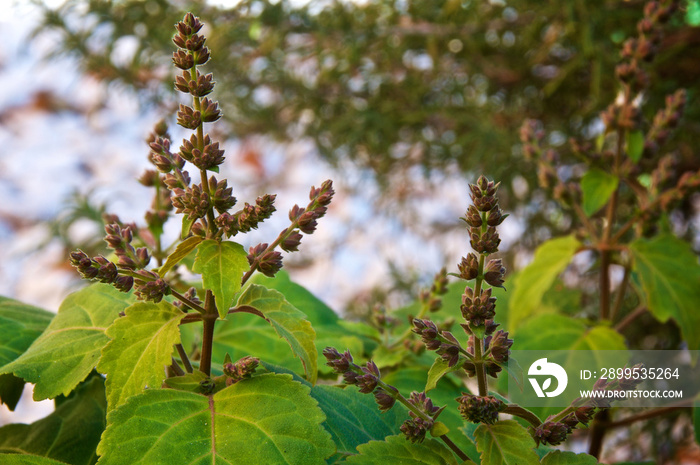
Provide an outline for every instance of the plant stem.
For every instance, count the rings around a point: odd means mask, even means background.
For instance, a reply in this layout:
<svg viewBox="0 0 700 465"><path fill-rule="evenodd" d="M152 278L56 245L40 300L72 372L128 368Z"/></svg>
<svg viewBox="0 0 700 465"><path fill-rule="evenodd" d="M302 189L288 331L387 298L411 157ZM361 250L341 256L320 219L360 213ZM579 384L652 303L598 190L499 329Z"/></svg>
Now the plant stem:
<svg viewBox="0 0 700 465"><path fill-rule="evenodd" d="M610 319L613 323L615 321L624 301L624 298L629 281L630 275L631 270L629 265L624 267L624 272L623 279L618 289L612 312Z"/></svg>
<svg viewBox="0 0 700 465"><path fill-rule="evenodd" d="M485 367L483 361L483 345L482 340L475 335L473 335L474 339L474 361L477 380L479 393L479 396L484 397L488 395L488 382L486 376ZM485 254L480 254L478 268L478 274L475 282L474 297L476 299L480 296L482 291L481 288L483 280L483 274L485 258ZM484 225L486 222L486 218L484 218Z"/></svg>
<svg viewBox="0 0 700 465"><path fill-rule="evenodd" d="M439 437L463 462L469 463L473 463L473 461L446 435L439 436Z"/></svg>
<svg viewBox="0 0 700 465"><path fill-rule="evenodd" d="M610 280L609 276L610 256L610 250L601 250L600 267L599 283L600 297L600 320L608 320L610 316L609 314L610 306Z"/></svg>
<svg viewBox="0 0 700 465"><path fill-rule="evenodd" d="M193 372L193 368L185 350L181 343L177 343L179 344L175 344L176 350L177 350L183 364L184 364L185 368L188 373L192 373Z"/></svg>
<svg viewBox="0 0 700 465"><path fill-rule="evenodd" d="M633 321L640 316L647 312L649 310L645 306L641 305L634 310L630 313L618 323L615 325L614 329L619 332L620 332L625 328Z"/></svg>
<svg viewBox="0 0 700 465"><path fill-rule="evenodd" d="M651 409L641 413L627 417L617 421L610 421L602 425L609 429L626 426L636 422L650 419L659 416L661 416L674 411L692 407L686 400L683 405L675 405Z"/></svg>
<svg viewBox="0 0 700 465"><path fill-rule="evenodd" d="M380 379L379 378L378 385L386 392L394 396L395 399L406 407L410 411L420 418L427 421L433 422L435 420L412 404L392 386L390 386ZM457 454L460 459L466 462L472 462L466 454L445 435L443 435L438 437L452 450Z"/></svg>
<svg viewBox="0 0 700 465"><path fill-rule="evenodd" d="M534 413L516 404L508 404L503 412L509 414L525 419L528 422L535 427L540 426L542 422Z"/></svg>
<svg viewBox="0 0 700 465"><path fill-rule="evenodd" d="M207 290L205 300L205 306L207 313L202 315L203 331L201 355L199 370L209 377L211 373L211 365L213 341L213 337L216 321L218 317L218 313L215 304L213 293L209 290Z"/></svg>
<svg viewBox="0 0 700 465"><path fill-rule="evenodd" d="M588 453L598 459L602 450L604 436L607 429L605 425L608 423L610 416L608 408L597 413L594 418L591 429L591 440Z"/></svg>
<svg viewBox="0 0 700 465"><path fill-rule="evenodd" d="M177 376L183 376L185 373L175 359L171 357L172 361L170 368L175 372Z"/></svg>
<svg viewBox="0 0 700 465"><path fill-rule="evenodd" d="M176 291L171 288L171 294L189 307L198 312L202 314L206 314L207 313L206 309L197 304L183 295Z"/></svg>

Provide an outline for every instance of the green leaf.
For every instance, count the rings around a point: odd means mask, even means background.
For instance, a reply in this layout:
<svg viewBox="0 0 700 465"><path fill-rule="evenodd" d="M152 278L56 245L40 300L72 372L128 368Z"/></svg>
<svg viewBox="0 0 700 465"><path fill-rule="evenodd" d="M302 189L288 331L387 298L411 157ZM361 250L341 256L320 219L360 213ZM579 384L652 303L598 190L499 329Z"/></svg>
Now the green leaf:
<svg viewBox="0 0 700 465"><path fill-rule="evenodd" d="M320 465L336 450L329 435L321 425L325 418L316 401L309 396L309 388L292 380L290 375L264 374L237 383L210 396L168 389L147 390L108 414L107 419L108 426L98 447L101 465L131 465L165 463L183 465L211 463L270 464L299 464Z"/></svg>
<svg viewBox="0 0 700 465"><path fill-rule="evenodd" d="M568 265L580 246L574 236L567 236L550 240L544 243L537 249L533 260L527 267L520 271L515 280L513 294L509 300L508 319L508 327L511 333L517 330L524 320L536 314L541 311L541 304L546 291L550 289L556 278Z"/></svg>
<svg viewBox="0 0 700 465"><path fill-rule="evenodd" d="M189 215L184 215L182 220L181 239L185 239L190 235L192 227L194 223L195 219L190 219Z"/></svg>
<svg viewBox="0 0 700 465"><path fill-rule="evenodd" d="M583 321L562 315L540 315L529 320L522 325L518 332L517 350L549 350L572 351L581 350L592 351L615 350L626 350L624 337L612 328L603 325L591 327L587 326ZM604 366L603 363L596 366Z"/></svg>
<svg viewBox="0 0 700 465"><path fill-rule="evenodd" d="M41 335L55 314L11 299L0 296L0 367L12 362L28 349L35 339ZM7 405L10 410L14 410L22 394L24 383L22 379L10 374L0 375L0 403Z"/></svg>
<svg viewBox="0 0 700 465"><path fill-rule="evenodd" d="M200 388L200 383L208 378L207 375L202 372L197 370L192 373L186 373L185 375L168 378L164 380L164 386L178 390L199 393L201 393Z"/></svg>
<svg viewBox="0 0 700 465"><path fill-rule="evenodd" d="M636 131L628 131L626 135L627 152L629 156L635 163L639 161L643 152L645 140L644 134L638 130Z"/></svg>
<svg viewBox="0 0 700 465"><path fill-rule="evenodd" d="M608 203L611 196L617 188L619 183L619 178L601 169L593 168L586 173L581 180L581 187L583 199L583 212L589 217L595 213Z"/></svg>
<svg viewBox="0 0 700 465"><path fill-rule="evenodd" d="M318 401L320 407L326 415L326 421L322 424L330 434L337 447L336 457L344 456L355 453L358 446L372 440L380 440L399 431L400 426L407 417L406 411L395 407L383 413L378 409L373 396L360 393L354 385L343 388L325 385L316 385L311 390L311 396Z"/></svg>
<svg viewBox="0 0 700 465"><path fill-rule="evenodd" d="M474 433L477 443L477 448L481 454L481 465L539 465L539 458L534 449L536 445L534 440L523 426L514 420L504 420L491 425L481 424Z"/></svg>
<svg viewBox="0 0 700 465"><path fill-rule="evenodd" d="M0 373L12 373L36 385L34 391L34 399L39 400L55 397L60 394L68 395L87 376L96 365L103 347L108 343L109 339L104 333L107 328L134 300L133 296L118 291L111 286L104 284L95 284L70 295L63 301L56 316L42 334L19 358L0 369Z"/></svg>
<svg viewBox="0 0 700 465"><path fill-rule="evenodd" d="M647 306L652 314L661 322L665 322L672 317L678 325L691 350L700 350L700 313L697 308L700 297L700 267L695 254L689 244L671 235L665 234L650 240L642 239L635 240L629 247L634 259L633 270L638 276Z"/></svg>
<svg viewBox="0 0 700 465"><path fill-rule="evenodd" d="M317 378L317 364L318 354L314 343L316 334L310 323L306 319L306 315L287 302L283 295L277 291L268 289L259 285L251 284L240 296L237 303L237 308L249 307L262 313L267 321L271 324L279 336L286 340L294 353L301 361L307 378L313 385Z"/></svg>
<svg viewBox="0 0 700 465"><path fill-rule="evenodd" d="M439 420L446 424L448 428L456 433L464 424L464 420L459 413L455 399L461 396L463 391L467 391L467 389L456 384L448 377L442 380L439 389L432 390L428 395L436 406L448 406L440 415ZM395 387L407 397L412 391L423 392L426 382L426 369L420 365L401 369L387 374L382 377L385 382ZM473 443L465 434L450 434L450 439L472 459L476 459L478 455Z"/></svg>
<svg viewBox="0 0 700 465"><path fill-rule="evenodd" d="M448 373L460 370L462 368L462 364L458 363L452 367L448 366L450 365L440 357L437 357L435 360L428 373L425 388L426 393L431 390L435 388L438 382L442 377Z"/></svg>
<svg viewBox="0 0 700 465"><path fill-rule="evenodd" d="M602 325L590 327L584 322L567 316L555 314L534 317L526 322L519 328L517 336L517 350L551 350L563 355L549 360L564 366L605 366L609 362L602 351L612 350L625 351L626 347L624 337L612 328ZM542 418L561 410L560 407L550 406L546 407L534 407L530 409Z"/></svg>
<svg viewBox="0 0 700 465"><path fill-rule="evenodd" d="M323 424L324 428L328 431L337 447L337 452L326 462L330 464L334 463L342 457L356 453L356 447L371 440L381 440L390 435L397 433L401 425L407 417L408 413L407 409L398 403L389 411L379 412L373 396L360 393L356 386L332 386L320 384L313 387L304 379L282 367L272 365L263 362L263 366L270 371L277 373L292 373L293 379L311 388L311 396L318 401L319 406L326 415L326 420Z"/></svg>
<svg viewBox="0 0 700 465"><path fill-rule="evenodd" d="M205 288L211 290L214 295L219 315L222 319L226 317L235 295L240 290L242 276L250 267L247 258L247 254L240 244L229 241L206 240L199 245L194 264L193 271L202 275L203 283Z"/></svg>
<svg viewBox="0 0 700 465"><path fill-rule="evenodd" d="M255 274L249 282L262 285L267 288L276 290L283 294L288 302L298 309L305 313L308 319L314 327L322 325L333 325L342 321L334 311L304 287L290 280L289 274L282 269L272 278L266 276L260 273Z"/></svg>
<svg viewBox="0 0 700 465"><path fill-rule="evenodd" d="M17 377L12 374L2 374L0 377L0 403L5 404L10 411L14 411L22 395L25 383L23 379Z"/></svg>
<svg viewBox="0 0 700 465"><path fill-rule="evenodd" d="M158 304L151 302L136 302L125 310L125 317L119 318L107 329L106 334L111 340L103 349L101 358L97 366L98 371L106 375L107 400L110 410L124 403L128 397L138 394L145 388L159 388L165 378L164 366L171 364L174 344L180 343L179 322L186 314L168 302L162 301Z"/></svg>
<svg viewBox="0 0 700 465"><path fill-rule="evenodd" d="M427 439L421 443L412 443L406 440L403 435L388 436L384 441L372 441L357 448L359 455L350 456L342 463L365 465L375 465L379 463L409 465L457 465L458 463L451 451L435 439Z"/></svg>
<svg viewBox="0 0 700 465"><path fill-rule="evenodd" d="M191 236L180 243L172 253L168 256L164 265L159 268L158 272L161 277L165 276L170 270L188 256L203 240L203 238L199 236Z"/></svg>
<svg viewBox="0 0 700 465"><path fill-rule="evenodd" d="M400 346L390 349L383 345L379 345L376 350L373 351L372 358L378 368L392 367L400 363L407 356L407 352L404 346Z"/></svg>
<svg viewBox="0 0 700 465"><path fill-rule="evenodd" d="M272 278L267 277L260 273L255 274L249 282L262 285L267 288L276 290L282 293L287 301L296 308L304 313L316 332L315 345L318 353L317 364L319 372L326 374L332 373L332 369L325 365L326 360L321 351L328 346L333 346L342 351L348 349L355 354L363 353L363 342L360 338L371 338L365 330L374 331L371 335L380 338L378 331L363 323L352 323L350 327L346 327L346 321L340 319L334 311L323 302L302 286L290 280L288 273L282 270ZM265 358L265 354L258 352L260 348L250 336L241 334L245 341L249 340L253 345L248 349L244 348L241 339L234 344L246 353L239 356L247 355L253 351L261 357L267 360L294 370L298 363L297 359L288 359L289 351L284 342L279 340L266 322L262 324L261 319L246 319L246 323L257 327L254 331L268 333L273 340L267 340L267 335L260 336L267 341L262 347L271 347L270 354L280 354L281 358ZM276 342L283 342L279 351ZM248 315L238 315L237 320Z"/></svg>
<svg viewBox="0 0 700 465"><path fill-rule="evenodd" d="M598 461L592 456L584 453L578 454L569 451L565 452L558 450L550 452L542 459L541 465L597 465Z"/></svg>
<svg viewBox="0 0 700 465"><path fill-rule="evenodd" d="M27 350L35 339L39 337L52 320L55 314L39 308L24 304L18 301L0 296L0 367L16 359Z"/></svg>
<svg viewBox="0 0 700 465"><path fill-rule="evenodd" d="M74 391L72 395L57 407L55 411L48 416L30 425L22 424L11 424L0 428L0 453L19 453L46 457L75 465L86 465L96 463L96 448L105 425L105 412L106 404L103 379L98 376L93 376ZM5 461L3 456L2 463L13 463ZM25 463L43 463L37 461Z"/></svg>
<svg viewBox="0 0 700 465"><path fill-rule="evenodd" d="M51 459L34 455L18 454L0 454L0 462L4 465L68 465L64 462L61 462Z"/></svg>

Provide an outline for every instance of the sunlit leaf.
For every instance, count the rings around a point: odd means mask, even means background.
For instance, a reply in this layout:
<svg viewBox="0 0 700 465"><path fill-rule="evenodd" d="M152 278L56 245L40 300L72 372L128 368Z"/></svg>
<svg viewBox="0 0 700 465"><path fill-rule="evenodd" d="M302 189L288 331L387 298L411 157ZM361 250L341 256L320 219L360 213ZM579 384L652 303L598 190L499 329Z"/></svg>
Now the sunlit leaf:
<svg viewBox="0 0 700 465"><path fill-rule="evenodd" d="M305 371L306 377L313 385L317 379L317 360L318 356L315 344L316 333L306 318L305 314L294 307L277 291L268 289L262 286L253 284L246 288L238 299L237 308L249 307L260 312L276 331L278 335L286 340L293 352L301 361Z"/></svg>
<svg viewBox="0 0 700 465"><path fill-rule="evenodd" d="M221 463L239 464L298 464L321 465L335 450L329 434L321 425L325 418L316 401L309 396L309 388L292 380L290 375L264 374L237 383L210 396L169 389L148 390L131 398L123 405L109 413L107 418L108 426L98 447L101 465L149 465L157 463L169 463L181 465Z"/></svg>
<svg viewBox="0 0 700 465"><path fill-rule="evenodd" d="M552 285L557 277L568 265L580 246L579 241L573 236L567 236L550 240L542 244L536 251L533 261L525 268L521 270L514 281L514 288L509 300L508 317L508 328L512 333L518 331L520 326L525 319L535 315L542 309L541 304L545 293Z"/></svg>
<svg viewBox="0 0 700 465"><path fill-rule="evenodd" d="M106 375L107 398L110 410L124 403L128 397L139 393L145 388L159 388L165 378L164 366L171 364L173 349L173 345L180 342L179 322L186 314L168 302L162 301L157 304L150 302L136 302L125 310L125 317L119 318L107 329L106 334L111 340L103 349L97 370Z"/></svg>
<svg viewBox="0 0 700 465"><path fill-rule="evenodd" d="M4 373L12 373L36 385L34 391L34 399L39 400L55 397L60 394L66 395L85 378L96 365L103 347L110 341L104 331L134 300L133 296L118 291L111 286L104 284L94 284L70 295L63 301L56 316L37 340L17 359L4 367L0 371Z"/></svg>
<svg viewBox="0 0 700 465"><path fill-rule="evenodd" d="M242 276L250 267L247 258L247 254L240 244L229 241L206 240L199 245L194 264L193 271L202 275L203 284L206 289L211 290L214 295L220 318L226 318L229 309L233 301L234 295L240 290Z"/></svg>
<svg viewBox="0 0 700 465"><path fill-rule="evenodd" d="M167 258L163 266L159 268L158 272L161 277L165 276L170 270L188 256L203 240L203 238L199 236L191 236L178 244L176 248Z"/></svg>

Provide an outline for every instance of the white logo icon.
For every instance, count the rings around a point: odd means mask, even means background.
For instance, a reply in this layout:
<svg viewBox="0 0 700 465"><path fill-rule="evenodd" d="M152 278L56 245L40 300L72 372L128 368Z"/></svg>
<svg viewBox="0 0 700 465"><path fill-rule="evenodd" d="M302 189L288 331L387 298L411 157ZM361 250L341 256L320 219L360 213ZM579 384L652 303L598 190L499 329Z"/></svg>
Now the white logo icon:
<svg viewBox="0 0 700 465"><path fill-rule="evenodd" d="M560 395L566 388L568 381L568 377L563 367L555 363L547 361L547 358L543 358L534 362L530 367L528 371L528 376L541 375L549 376L544 381L541 387L536 378L528 378L533 387L538 397L554 397ZM552 391L546 391L551 385L552 377L556 378L557 382L557 387Z"/></svg>

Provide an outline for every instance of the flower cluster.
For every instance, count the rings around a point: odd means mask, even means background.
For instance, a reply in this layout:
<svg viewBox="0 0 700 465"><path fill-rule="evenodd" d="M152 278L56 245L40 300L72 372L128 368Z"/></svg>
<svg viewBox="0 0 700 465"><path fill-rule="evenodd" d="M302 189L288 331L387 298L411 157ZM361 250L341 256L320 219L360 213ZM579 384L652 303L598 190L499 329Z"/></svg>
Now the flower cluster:
<svg viewBox="0 0 700 465"><path fill-rule="evenodd" d="M244 379L249 378L255 373L260 361L259 359L251 356L245 356L234 363L227 353L223 365L223 371L227 378L226 381L227 386L234 384Z"/></svg>
<svg viewBox="0 0 700 465"><path fill-rule="evenodd" d="M462 396L456 399L459 404L459 410L461 415L467 420L474 423L479 423L492 424L496 422L498 418L498 413L503 411L506 406L504 402L492 396L478 396L464 392Z"/></svg>
<svg viewBox="0 0 700 465"><path fill-rule="evenodd" d="M409 411L410 418L405 421L400 428L408 440L412 442L422 442L425 438L426 434L433 427L435 419L442 409L433 405L432 400L426 396L425 392L420 392L413 391L408 399L408 403L410 404L423 414L419 416L416 412Z"/></svg>
<svg viewBox="0 0 700 465"><path fill-rule="evenodd" d="M303 237L301 233L312 234L318 225L317 220L324 217L335 192L331 181L327 180L318 188L312 187L309 195L310 201L305 209L295 204L289 212L290 226L281 232L273 244L262 243L249 249L248 260L251 266L251 270L256 270L270 277L274 276L282 267L282 256L280 252L273 250L278 244L285 252L292 252L297 250ZM250 219L256 223L270 215L275 208L271 206L275 196L265 196L258 199L257 206L250 209ZM241 223L241 217L236 218L235 213L231 218L232 224Z"/></svg>
<svg viewBox="0 0 700 465"><path fill-rule="evenodd" d="M582 406L568 410L572 411L560 419L553 415L547 418L547 420L532 430L535 439L537 443L556 445L562 443L573 430L580 425L587 426L595 412L595 407L587 406Z"/></svg>
<svg viewBox="0 0 700 465"><path fill-rule="evenodd" d="M183 239L191 235L219 241L255 229L275 212L275 195L264 195L257 198L254 204L245 203L239 211L231 211L238 202L226 180L219 180L207 172L217 172L225 160L224 151L204 130L204 124L217 121L221 116L218 103L207 97L213 90L215 83L211 74L202 74L197 67L206 63L210 56L205 37L199 33L204 25L192 13L187 13L182 21L176 24L177 33L172 40L179 49L173 54L173 63L183 72L175 78L175 89L191 96L192 106L181 104L177 113L177 123L183 127L195 131L190 137L184 139L177 150L173 149L166 122L158 123L147 140L150 151L148 157L155 169L147 170L138 180L145 186L155 188L155 194L152 207L146 214L147 229L137 230L144 246L136 248L131 243L137 226L122 226L117 219L107 221L105 240L116 256L116 264L101 256L92 258L78 250L71 255L71 261L83 278L111 284L121 291L127 292L133 289L139 298L158 302L171 292L170 285L157 273L146 269L154 257L157 266L162 265L167 255L160 242L164 224L172 210L184 216L182 235ZM287 252L297 251L303 234L312 234L317 226L317 220L325 215L334 193L331 181L327 181L317 188L312 186L309 205L305 209L296 205L290 212L291 226L284 230L271 245L264 243L250 248L248 258L251 268L244 280L256 271L272 277L282 266L282 254L274 249L278 247ZM184 307L201 309L195 295L177 297L185 302ZM191 165L199 175L199 182L195 182L185 167Z"/></svg>

